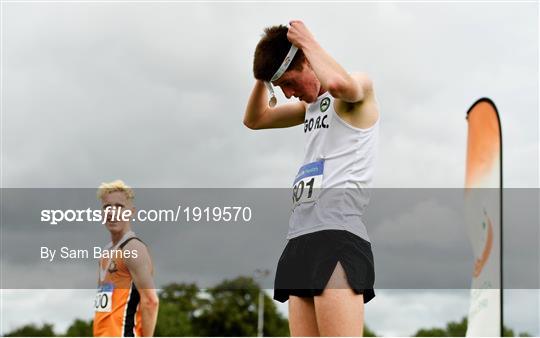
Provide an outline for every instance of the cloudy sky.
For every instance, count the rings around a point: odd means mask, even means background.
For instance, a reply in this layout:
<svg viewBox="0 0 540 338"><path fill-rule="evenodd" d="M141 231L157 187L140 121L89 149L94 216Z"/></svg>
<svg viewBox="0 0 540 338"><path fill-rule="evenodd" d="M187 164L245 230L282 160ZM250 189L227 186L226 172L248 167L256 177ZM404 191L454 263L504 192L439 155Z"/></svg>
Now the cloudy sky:
<svg viewBox="0 0 540 338"><path fill-rule="evenodd" d="M476 99L486 96L494 100L501 115L504 152L504 181L506 187L538 187L538 5L534 3L294 3L80 3L2 3L2 42L1 187L94 187L104 181L121 178L134 187L288 187L300 163L303 149L301 128L251 132L241 124L245 103L253 83L251 69L253 50L264 27L302 18L320 42L347 70L368 72L373 79L381 108L381 146L375 186L398 188L463 187L467 128L465 112ZM419 293L382 291L366 309L368 325L384 335L411 335L418 327L440 325L449 320L458 320L467 312L468 296L462 291L449 292L429 291ZM2 297L2 307L19 310L2 312L2 333L22 323L22 316L54 321L61 327L77 316L89 318L92 311L80 311L87 298L77 290L60 296L38 291L11 291ZM508 312L508 325L540 336L538 302L532 312L519 310L520 301L540 296L524 291L510 298L514 309ZM36 301L58 309L57 318L45 317L38 307L29 308L27 304Z"/></svg>

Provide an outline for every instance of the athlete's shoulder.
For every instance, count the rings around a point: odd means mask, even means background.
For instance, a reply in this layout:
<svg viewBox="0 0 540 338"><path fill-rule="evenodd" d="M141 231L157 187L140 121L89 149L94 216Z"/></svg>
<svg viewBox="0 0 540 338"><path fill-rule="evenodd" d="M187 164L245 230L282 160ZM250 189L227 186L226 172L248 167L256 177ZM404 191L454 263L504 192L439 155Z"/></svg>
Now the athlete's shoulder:
<svg viewBox="0 0 540 338"><path fill-rule="evenodd" d="M120 247L123 251L134 251L140 253L148 253L148 249L146 244L139 238L137 237L133 237L122 244ZM133 257L136 258L138 257Z"/></svg>
<svg viewBox="0 0 540 338"><path fill-rule="evenodd" d="M124 254L124 261L128 268L133 267L134 264L138 264L145 261L150 260L150 255L147 247L145 243L137 237L133 237L125 242L121 247Z"/></svg>
<svg viewBox="0 0 540 338"><path fill-rule="evenodd" d="M122 251L128 255L124 259L125 264L129 271L138 288L139 286L141 276L145 276L153 273L153 265L152 258L150 254L149 250L146 244L139 239L137 240L132 240L127 243Z"/></svg>
<svg viewBox="0 0 540 338"><path fill-rule="evenodd" d="M139 245L147 246L146 245L139 237L134 236L127 239L118 247L121 249L123 249L129 245L131 245L131 246L135 243L139 243Z"/></svg>

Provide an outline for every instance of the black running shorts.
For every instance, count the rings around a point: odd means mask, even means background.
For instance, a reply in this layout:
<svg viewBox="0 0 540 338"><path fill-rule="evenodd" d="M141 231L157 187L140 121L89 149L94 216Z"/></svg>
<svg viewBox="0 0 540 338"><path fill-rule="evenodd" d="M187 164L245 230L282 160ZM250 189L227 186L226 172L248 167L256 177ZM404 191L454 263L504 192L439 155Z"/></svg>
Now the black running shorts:
<svg viewBox="0 0 540 338"><path fill-rule="evenodd" d="M349 231L341 230L324 230L292 238L287 244L278 262L274 286L274 299L281 302L287 301L290 295L305 297L311 297L321 295L327 284L338 262L340 262L346 274L349 285L356 294L363 294L365 303L369 302L375 295L373 287L375 278L373 257L370 243Z"/></svg>

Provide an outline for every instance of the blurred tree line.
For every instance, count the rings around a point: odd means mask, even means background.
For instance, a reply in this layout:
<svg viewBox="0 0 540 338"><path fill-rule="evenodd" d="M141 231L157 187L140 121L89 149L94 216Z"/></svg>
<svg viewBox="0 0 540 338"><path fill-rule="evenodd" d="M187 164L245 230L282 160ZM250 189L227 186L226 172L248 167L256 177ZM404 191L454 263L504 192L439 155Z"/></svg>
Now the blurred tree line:
<svg viewBox="0 0 540 338"><path fill-rule="evenodd" d="M211 288L202 290L194 284L169 284L162 288L159 293L160 304L155 336L257 336L259 286L251 277L239 277L232 280L226 280ZM44 324L40 327L33 324L25 325L5 334L5 336L52 336L85 337L92 336L92 320L88 321L76 319L64 333L55 332L52 324ZM264 292L264 336L289 336L288 320L280 314L271 298ZM364 336L376 336L366 326L364 332Z"/></svg>
<svg viewBox="0 0 540 338"><path fill-rule="evenodd" d="M239 336L257 336L258 300L260 287L251 277L239 277L232 280L226 280L211 288L202 291L196 284L170 284L161 289L159 293L160 304L155 336ZM25 325L5 334L5 336L22 336L31 337L40 336L49 337L53 336L86 337L92 336L92 320L86 321L77 318L68 328L65 333L55 332L52 324L44 323L41 327L34 324ZM288 321L280 314L271 298L264 292L264 336L289 336ZM467 329L467 320L465 316L460 322L448 322L445 327L421 328L412 336L417 337L464 337ZM531 337L527 332L516 333L510 328L504 327L504 337ZM376 333L364 326L364 337L376 337Z"/></svg>
<svg viewBox="0 0 540 338"><path fill-rule="evenodd" d="M442 328L438 328L436 327L428 329L421 329L417 331L414 335L414 337L465 337L466 332L467 328L467 318L464 316L460 322L456 322L452 321L446 324L446 327ZM513 330L503 325L503 336L506 337L530 337L531 335L525 332L522 332L516 335Z"/></svg>

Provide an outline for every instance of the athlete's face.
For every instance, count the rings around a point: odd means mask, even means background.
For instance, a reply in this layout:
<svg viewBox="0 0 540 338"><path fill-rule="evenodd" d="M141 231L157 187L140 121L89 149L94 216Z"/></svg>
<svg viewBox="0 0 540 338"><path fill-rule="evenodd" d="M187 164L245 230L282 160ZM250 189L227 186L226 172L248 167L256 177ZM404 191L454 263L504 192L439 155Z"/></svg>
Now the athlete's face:
<svg viewBox="0 0 540 338"><path fill-rule="evenodd" d="M129 220L134 217L134 208L131 201L127 197L125 193L120 191L115 191L103 196L102 203L102 210L106 219L105 227L112 233L121 233L127 231L130 226ZM126 211L130 211L131 215L128 218Z"/></svg>
<svg viewBox="0 0 540 338"><path fill-rule="evenodd" d="M321 93L322 89L319 81L312 69L307 63L304 63L301 71L293 70L286 71L279 79L273 82L274 85L280 87L287 98L296 97L308 103L314 102Z"/></svg>

